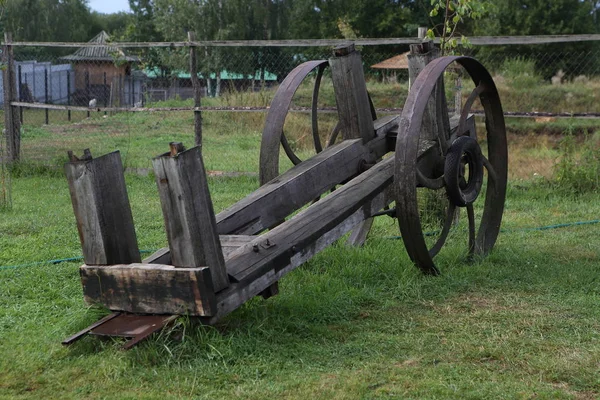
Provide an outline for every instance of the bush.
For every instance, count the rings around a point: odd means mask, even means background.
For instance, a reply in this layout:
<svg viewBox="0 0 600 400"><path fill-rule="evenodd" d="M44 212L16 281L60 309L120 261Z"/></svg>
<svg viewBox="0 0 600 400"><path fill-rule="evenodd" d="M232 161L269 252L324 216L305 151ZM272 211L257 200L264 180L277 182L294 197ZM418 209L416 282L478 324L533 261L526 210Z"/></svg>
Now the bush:
<svg viewBox="0 0 600 400"><path fill-rule="evenodd" d="M513 87L530 88L540 84L543 79L536 71L535 62L521 57L518 57L505 60L500 69L500 74L505 78L508 85Z"/></svg>
<svg viewBox="0 0 600 400"><path fill-rule="evenodd" d="M560 144L560 150L561 156L555 168L555 175L554 180L556 185L561 189L570 191L574 194L581 194L591 192L596 192L600 190L600 134L596 133L592 135L584 132L583 146L576 146L576 137L572 134L572 130L568 130ZM576 148L583 148L581 152L577 153Z"/></svg>

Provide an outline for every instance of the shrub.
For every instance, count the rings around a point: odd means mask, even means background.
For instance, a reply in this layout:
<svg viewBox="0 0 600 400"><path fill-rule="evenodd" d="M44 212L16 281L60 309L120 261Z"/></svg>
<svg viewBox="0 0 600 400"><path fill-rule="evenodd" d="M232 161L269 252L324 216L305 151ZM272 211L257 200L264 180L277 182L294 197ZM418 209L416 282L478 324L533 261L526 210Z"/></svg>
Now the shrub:
<svg viewBox="0 0 600 400"><path fill-rule="evenodd" d="M591 192L596 192L600 190L600 134L596 133L591 135L586 132L584 133L583 146L576 146L576 138L573 134L570 128L561 142L559 147L561 155L555 169L554 183L561 189L570 191L574 194L581 194ZM576 148L582 148L581 152L577 153Z"/></svg>
<svg viewBox="0 0 600 400"><path fill-rule="evenodd" d="M515 58L511 58L504 61L500 69L500 74L505 78L508 85L513 87L530 88L540 84L543 79L536 71L535 61L520 57Z"/></svg>

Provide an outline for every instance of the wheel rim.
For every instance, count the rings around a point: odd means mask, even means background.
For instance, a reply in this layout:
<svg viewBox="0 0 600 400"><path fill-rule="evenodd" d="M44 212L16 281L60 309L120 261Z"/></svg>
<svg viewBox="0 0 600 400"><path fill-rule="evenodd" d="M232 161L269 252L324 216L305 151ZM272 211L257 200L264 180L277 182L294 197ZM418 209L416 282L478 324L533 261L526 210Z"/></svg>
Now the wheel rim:
<svg viewBox="0 0 600 400"><path fill-rule="evenodd" d="M456 136L460 137L466 133L465 123L471 107L475 99L479 98L484 110L487 139L487 147L488 157L482 156L482 163L487 173L485 181L487 185L482 214L477 222L473 204L465 204L468 218L468 251L470 255L485 255L491 250L498 236L505 201L507 172L507 154L506 133L502 108L497 90L489 72L477 61L468 57L443 57L435 60L426 66L415 81L405 104L400 121L399 133L396 145L394 181L397 213L402 237L411 260L426 274L440 274L432 258L443 248L451 222L450 213L454 213L455 204L450 202L440 237L430 250L427 245L422 227L417 200L417 186L421 186L439 189L446 186L445 177L424 177L418 166L418 150L423 117L429 98L438 80L451 63L456 62L465 69L475 84L475 88L469 97L461 113ZM445 147L441 155L444 162L450 146L443 144L450 141L450 132L443 132L444 137L438 139L440 146Z"/></svg>
<svg viewBox="0 0 600 400"><path fill-rule="evenodd" d="M311 126L314 146L317 153L321 151L322 147L318 131L317 109L318 95L324 69L328 66L328 60L316 60L303 63L290 72L279 87L273 98L266 120L262 135L260 155L260 184L262 185L279 175L279 163L280 145L294 165L300 164L301 160L295 153L291 147L283 131L285 122L294 94L304 80L313 70L318 69L312 96L311 113Z"/></svg>

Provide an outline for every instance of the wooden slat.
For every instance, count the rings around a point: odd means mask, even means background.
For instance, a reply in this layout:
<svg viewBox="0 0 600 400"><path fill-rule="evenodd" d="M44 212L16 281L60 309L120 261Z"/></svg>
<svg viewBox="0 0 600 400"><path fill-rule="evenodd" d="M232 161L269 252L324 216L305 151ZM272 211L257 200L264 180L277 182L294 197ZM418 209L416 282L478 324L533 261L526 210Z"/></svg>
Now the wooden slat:
<svg viewBox="0 0 600 400"><path fill-rule="evenodd" d="M118 151L97 158L66 163L64 169L67 178L85 263L89 265L107 265L140 262L140 257L123 171L120 155Z"/></svg>
<svg viewBox="0 0 600 400"><path fill-rule="evenodd" d="M199 147L195 147L172 156L168 154L155 158L152 161L159 193L169 245L171 252L171 264L178 267L195 268L205 266L210 267L214 290L218 291L228 286L229 282L222 251L217 231L215 215L209 191L206 173Z"/></svg>
<svg viewBox="0 0 600 400"><path fill-rule="evenodd" d="M361 139L348 140L330 147L308 160L292 168L240 201L217 215L218 230L220 234L256 234L280 221L334 186L358 174L361 161L373 162L389 151L386 140L385 129L381 128L382 133L364 146ZM397 120L392 120L386 126L390 129L394 129Z"/></svg>
<svg viewBox="0 0 600 400"><path fill-rule="evenodd" d="M210 316L216 314L214 292L209 268L205 267L197 268L179 268L171 266L154 264L135 264L130 264L99 267L84 265L80 268L85 300L90 304L101 304L113 311L123 311L133 313L190 315L197 316Z"/></svg>
<svg viewBox="0 0 600 400"><path fill-rule="evenodd" d="M228 273L238 281L242 281L261 271L285 266L294 254L300 252L309 247L321 236L333 229L366 203L384 190L392 182L394 158L390 157L357 177L325 198L299 213L289 220L266 233L231 254L227 266Z"/></svg>
<svg viewBox="0 0 600 400"><path fill-rule="evenodd" d="M332 72L332 77L338 112L341 129L344 139L349 139L362 138L365 143L374 138L373 118L370 107L361 57L359 52L355 51L354 45L337 48L334 52L335 56L329 60Z"/></svg>

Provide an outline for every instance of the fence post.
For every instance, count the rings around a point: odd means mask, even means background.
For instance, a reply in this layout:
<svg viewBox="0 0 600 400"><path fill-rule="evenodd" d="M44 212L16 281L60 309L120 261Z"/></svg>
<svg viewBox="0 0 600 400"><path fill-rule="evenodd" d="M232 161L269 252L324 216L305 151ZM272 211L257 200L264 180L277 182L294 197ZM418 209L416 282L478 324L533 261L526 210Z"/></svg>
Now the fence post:
<svg viewBox="0 0 600 400"><path fill-rule="evenodd" d="M90 82L89 75L89 71L85 71L85 76L84 74L85 79L86 95L86 99L88 103L88 106L91 99ZM91 117L90 116L90 112L88 108L87 114L87 118Z"/></svg>
<svg viewBox="0 0 600 400"><path fill-rule="evenodd" d="M103 88L102 92L103 96L103 103L104 107L108 107L108 97L107 82L107 78L106 71L104 71L103 74ZM104 115L107 115L107 113L105 110Z"/></svg>
<svg viewBox="0 0 600 400"><path fill-rule="evenodd" d="M67 76L67 105L70 106L71 106L71 74L69 70L67 72L66 70ZM69 108L67 112L68 120L69 121L71 121L71 111Z"/></svg>
<svg viewBox="0 0 600 400"><path fill-rule="evenodd" d="M196 47L192 43L195 39L195 32L188 32L188 40L190 43L190 72L194 95L194 107L196 108L194 112L194 123L195 145L201 148L202 144L202 118L201 111L197 108L201 107L201 99L200 84L197 73L197 56Z"/></svg>
<svg viewBox="0 0 600 400"><path fill-rule="evenodd" d="M18 67L18 98L21 103L23 101L23 97L22 93L23 89L22 82L22 67L20 64ZM19 107L19 119L21 124L23 124L23 107Z"/></svg>
<svg viewBox="0 0 600 400"><path fill-rule="evenodd" d="M46 68L44 72L45 94L45 104L48 104L49 97L48 82L48 71ZM49 110L47 107L45 110L45 124L48 125L49 123Z"/></svg>
<svg viewBox="0 0 600 400"><path fill-rule="evenodd" d="M12 102L17 100L16 81L15 77L13 51L11 46L12 38L10 33L5 32L4 38L5 42L4 48L3 61L5 67L3 71L4 97L4 110L7 154L9 162L15 162L19 161L20 155L21 126L17 107L11 105Z"/></svg>

